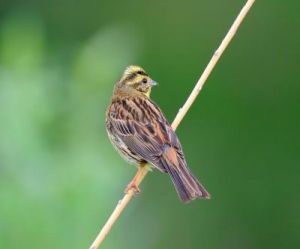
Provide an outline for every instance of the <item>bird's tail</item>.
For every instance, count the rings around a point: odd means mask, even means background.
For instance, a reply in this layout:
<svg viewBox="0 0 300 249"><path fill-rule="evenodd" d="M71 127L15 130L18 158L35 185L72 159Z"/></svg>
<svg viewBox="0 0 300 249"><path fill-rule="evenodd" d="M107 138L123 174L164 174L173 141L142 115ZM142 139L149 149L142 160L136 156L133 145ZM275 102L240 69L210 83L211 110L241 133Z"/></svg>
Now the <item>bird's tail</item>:
<svg viewBox="0 0 300 249"><path fill-rule="evenodd" d="M208 199L210 198L210 195L204 187L192 174L190 170L182 160L180 160L178 164L174 165L170 164L167 160L162 159L161 163L162 163L165 169L170 176L178 194L178 195L183 202L188 202L192 200L197 198Z"/></svg>

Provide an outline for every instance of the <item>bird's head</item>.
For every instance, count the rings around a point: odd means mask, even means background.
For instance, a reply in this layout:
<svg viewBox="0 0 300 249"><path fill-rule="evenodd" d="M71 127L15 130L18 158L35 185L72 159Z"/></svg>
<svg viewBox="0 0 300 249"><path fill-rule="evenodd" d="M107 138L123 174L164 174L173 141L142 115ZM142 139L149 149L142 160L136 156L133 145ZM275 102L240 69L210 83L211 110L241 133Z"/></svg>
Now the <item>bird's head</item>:
<svg viewBox="0 0 300 249"><path fill-rule="evenodd" d="M158 85L156 84L158 83L151 79L144 69L140 67L135 65L132 65L127 67L117 85L118 87L119 88L124 89L128 91L138 92L143 94L149 97L150 95L151 90L152 86Z"/></svg>

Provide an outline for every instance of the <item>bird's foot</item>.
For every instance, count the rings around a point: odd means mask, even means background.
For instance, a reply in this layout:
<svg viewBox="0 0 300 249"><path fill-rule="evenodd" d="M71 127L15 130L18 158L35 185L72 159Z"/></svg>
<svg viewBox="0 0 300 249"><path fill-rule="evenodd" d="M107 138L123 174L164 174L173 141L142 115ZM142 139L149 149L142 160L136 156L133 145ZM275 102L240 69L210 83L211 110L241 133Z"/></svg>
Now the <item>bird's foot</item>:
<svg viewBox="0 0 300 249"><path fill-rule="evenodd" d="M125 194L128 194L132 189L134 193L134 195L135 195L139 194L141 191L139 187L137 185L135 181L131 181L125 189Z"/></svg>

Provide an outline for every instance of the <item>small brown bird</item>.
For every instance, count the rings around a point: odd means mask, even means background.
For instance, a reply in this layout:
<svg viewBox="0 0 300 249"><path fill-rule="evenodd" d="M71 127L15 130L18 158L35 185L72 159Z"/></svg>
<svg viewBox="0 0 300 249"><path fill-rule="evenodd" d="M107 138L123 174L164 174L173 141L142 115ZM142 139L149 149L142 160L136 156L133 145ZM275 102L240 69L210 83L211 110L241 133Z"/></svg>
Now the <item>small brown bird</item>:
<svg viewBox="0 0 300 249"><path fill-rule="evenodd" d="M155 168L164 173L169 173L180 199L185 202L198 198L209 199L210 195L196 178L192 174L187 165L180 142L160 109L150 98L151 87L157 84L140 66L129 66L125 71L120 79L115 85L112 99L106 114L106 126L109 137L112 143L120 154L129 162L140 165L148 162Z"/></svg>

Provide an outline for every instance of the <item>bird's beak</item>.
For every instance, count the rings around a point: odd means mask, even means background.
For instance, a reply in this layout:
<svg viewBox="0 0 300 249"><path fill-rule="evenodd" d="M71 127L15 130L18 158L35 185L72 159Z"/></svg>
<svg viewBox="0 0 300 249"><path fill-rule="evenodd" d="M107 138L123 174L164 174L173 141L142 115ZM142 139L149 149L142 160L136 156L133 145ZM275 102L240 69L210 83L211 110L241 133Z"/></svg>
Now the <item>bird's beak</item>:
<svg viewBox="0 0 300 249"><path fill-rule="evenodd" d="M151 86L155 86L159 84L155 81L151 79L150 84Z"/></svg>

